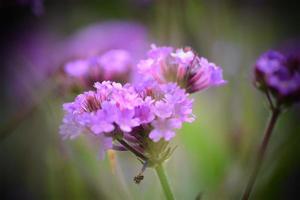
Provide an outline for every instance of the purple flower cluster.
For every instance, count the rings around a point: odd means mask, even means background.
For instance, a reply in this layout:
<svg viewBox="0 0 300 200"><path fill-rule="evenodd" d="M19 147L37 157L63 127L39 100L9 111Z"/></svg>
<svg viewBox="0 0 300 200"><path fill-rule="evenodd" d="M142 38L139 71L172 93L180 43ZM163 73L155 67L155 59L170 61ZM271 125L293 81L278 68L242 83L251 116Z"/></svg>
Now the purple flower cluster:
<svg viewBox="0 0 300 200"><path fill-rule="evenodd" d="M187 122L191 122L195 119L192 113L192 100L188 99L188 95L184 90L179 88L176 84L152 84L151 88L148 83L145 88L139 87L138 89L129 84L123 86L118 83L106 81L101 83L97 82L94 85L97 91L89 91L77 96L74 102L64 104L63 106L65 113L63 123L60 128L60 132L64 138L75 138L81 133L91 134L107 138L112 142L115 137L131 137L137 140L143 137L149 137L152 141L157 142L161 139L168 141L175 136L175 130L181 127L182 123ZM113 144L105 146L112 147Z"/></svg>
<svg viewBox="0 0 300 200"><path fill-rule="evenodd" d="M271 92L278 102L279 103L292 103L300 100L300 55L285 55L275 51L266 51L257 61L255 67L256 83L259 88L266 92Z"/></svg>
<svg viewBox="0 0 300 200"><path fill-rule="evenodd" d="M133 61L131 56L129 52L125 50L121 49L113 49L103 54L98 56L94 56L83 59L72 60L65 65L64 70L68 77L70 77L76 82L88 87L88 86L93 84L95 81L104 80L118 80L124 83L128 78L131 68Z"/></svg>
<svg viewBox="0 0 300 200"><path fill-rule="evenodd" d="M64 56L67 62L64 62L64 73L62 77L63 83L69 89L78 89L77 85L81 89L91 89L94 83L108 80L123 83L130 82L135 73L134 67L142 55L148 45L147 38L147 33L144 27L136 23L120 22L115 22L97 23L83 28L69 38L64 44L65 48Z"/></svg>
<svg viewBox="0 0 300 200"><path fill-rule="evenodd" d="M77 96L74 102L64 104L65 117L59 131L64 138L74 138L83 133L98 137L102 143L102 150L108 149L123 150L130 150L147 163L157 163L161 162L169 157L172 151L167 145L170 140L176 135L175 130L181 128L183 123L187 122L190 123L194 121L194 116L192 113L192 106L193 100L188 98L190 93L206 89L211 86L223 85L225 82L222 77L222 70L213 63L209 63L206 59L196 56L194 52L189 49L177 49L174 53L172 47L157 47L153 44L151 49L148 53L148 59L140 61L137 66L140 72L135 78L132 84L128 83L124 85L112 81L97 82L93 85L96 90L86 92ZM80 79L89 78L92 76L102 75L109 79L118 74L122 74L127 71L130 64L130 56L123 50L112 50L100 56L85 60L78 60L66 65L65 70L69 75Z"/></svg>
<svg viewBox="0 0 300 200"><path fill-rule="evenodd" d="M222 85L226 83L222 77L222 69L214 64L209 62L206 58L202 57L198 57L190 48L178 49L174 52L172 47L157 47L152 44L151 49L148 53L148 58L139 62L138 67L141 73L145 78L149 79L153 79L160 83L175 82L179 85L187 90L187 92L192 93L203 90L209 87L214 86L218 86Z"/></svg>

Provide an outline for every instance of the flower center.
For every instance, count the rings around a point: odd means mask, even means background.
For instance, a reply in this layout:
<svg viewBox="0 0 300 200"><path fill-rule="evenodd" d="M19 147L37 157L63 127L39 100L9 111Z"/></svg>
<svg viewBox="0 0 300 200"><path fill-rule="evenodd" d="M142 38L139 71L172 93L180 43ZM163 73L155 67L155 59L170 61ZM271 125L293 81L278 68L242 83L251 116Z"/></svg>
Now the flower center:
<svg viewBox="0 0 300 200"><path fill-rule="evenodd" d="M82 105L83 110L86 112L93 112L99 110L101 108L101 104L99 100L95 95L89 95L89 97L88 95Z"/></svg>

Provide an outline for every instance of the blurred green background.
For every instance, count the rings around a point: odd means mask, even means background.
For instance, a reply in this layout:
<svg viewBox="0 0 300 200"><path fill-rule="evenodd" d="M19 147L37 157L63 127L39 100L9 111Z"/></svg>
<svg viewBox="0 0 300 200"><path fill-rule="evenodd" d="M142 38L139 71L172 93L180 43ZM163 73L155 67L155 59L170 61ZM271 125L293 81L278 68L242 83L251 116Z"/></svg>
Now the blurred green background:
<svg viewBox="0 0 300 200"><path fill-rule="evenodd" d="M299 6L296 2L263 0L245 0L241 1L229 0L198 1L194 0L116 0L109 1L93 0L73 0L55 1L45 0L43 4L44 10L40 16L33 13L31 5L9 1L1 3L1 60L5 62L1 67L1 81L2 89L1 100L0 183L1 199L159 199L165 199L154 170L148 169L145 174L145 179L138 185L134 183L133 178L142 166L130 153L117 152L116 157L116 168L113 173L107 156L104 161L99 159L97 148L89 144L84 137L69 141L62 141L58 133L58 129L63 115L61 107L62 103L72 99L55 94L44 96L48 89L53 87L55 82L46 82L46 87L32 91L32 99L39 103L30 111L26 111L26 97L18 98L11 89L10 72L9 66L5 64L14 52L10 45L17 42L17 36L27 29L50 30L65 38L80 28L95 22L104 22L108 20L129 21L137 22L145 26L148 31L149 43L154 43L179 47L191 46L195 51L221 66L228 84L222 87L211 89L195 95L194 110L197 119L194 123L185 125L178 133L173 145L178 147L166 165L171 184L177 199L195 199L199 196L206 200L239 199L245 186L269 114L265 97L253 87L252 67L257 57L267 49L274 48L286 43L296 45L299 34L300 20ZM295 106L281 115L268 149L267 154L254 189L252 199L300 199L300 122L300 106Z"/></svg>

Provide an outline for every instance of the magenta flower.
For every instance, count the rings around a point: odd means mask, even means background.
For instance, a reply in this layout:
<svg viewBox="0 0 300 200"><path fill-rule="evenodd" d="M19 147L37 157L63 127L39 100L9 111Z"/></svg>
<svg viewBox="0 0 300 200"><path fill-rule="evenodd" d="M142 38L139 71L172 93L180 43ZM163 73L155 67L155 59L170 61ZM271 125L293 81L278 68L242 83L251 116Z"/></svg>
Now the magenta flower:
<svg viewBox="0 0 300 200"><path fill-rule="evenodd" d="M188 91L186 92L192 93L203 90L210 87L214 86L218 86L222 85L227 82L223 80L222 73L222 69L218 67L213 63L208 62L208 60L202 57L198 57L193 51L187 48L185 49L177 49L174 53L172 47L156 47L154 44L150 47L152 48L148 53L148 58L139 62L138 67L142 75L147 78L155 80L159 83L175 82Z"/></svg>

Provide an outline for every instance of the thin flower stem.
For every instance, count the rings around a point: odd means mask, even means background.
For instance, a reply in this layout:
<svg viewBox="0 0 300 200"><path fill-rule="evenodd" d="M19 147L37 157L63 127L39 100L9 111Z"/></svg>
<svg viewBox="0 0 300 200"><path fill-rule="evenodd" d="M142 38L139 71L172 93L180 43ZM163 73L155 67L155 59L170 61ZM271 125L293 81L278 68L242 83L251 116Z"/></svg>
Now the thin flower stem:
<svg viewBox="0 0 300 200"><path fill-rule="evenodd" d="M158 164L155 168L156 172L158 176L162 187L165 194L167 200L175 200L174 196L171 189L168 181L167 176L164 169L162 164Z"/></svg>
<svg viewBox="0 0 300 200"><path fill-rule="evenodd" d="M266 91L266 95L270 106L271 108L272 111L275 107L271 97L269 91Z"/></svg>
<svg viewBox="0 0 300 200"><path fill-rule="evenodd" d="M127 149L137 156L138 157L145 161L146 161L149 159L140 152L134 148L125 141L121 139L117 139L117 141L121 144Z"/></svg>
<svg viewBox="0 0 300 200"><path fill-rule="evenodd" d="M280 109L277 107L272 110L272 114L267 127L264 134L263 140L259 149L256 161L254 167L254 169L251 175L247 184L247 186L244 193L242 197L242 200L248 200L249 198L254 185L259 171L263 161L268 144L279 115L280 113Z"/></svg>

